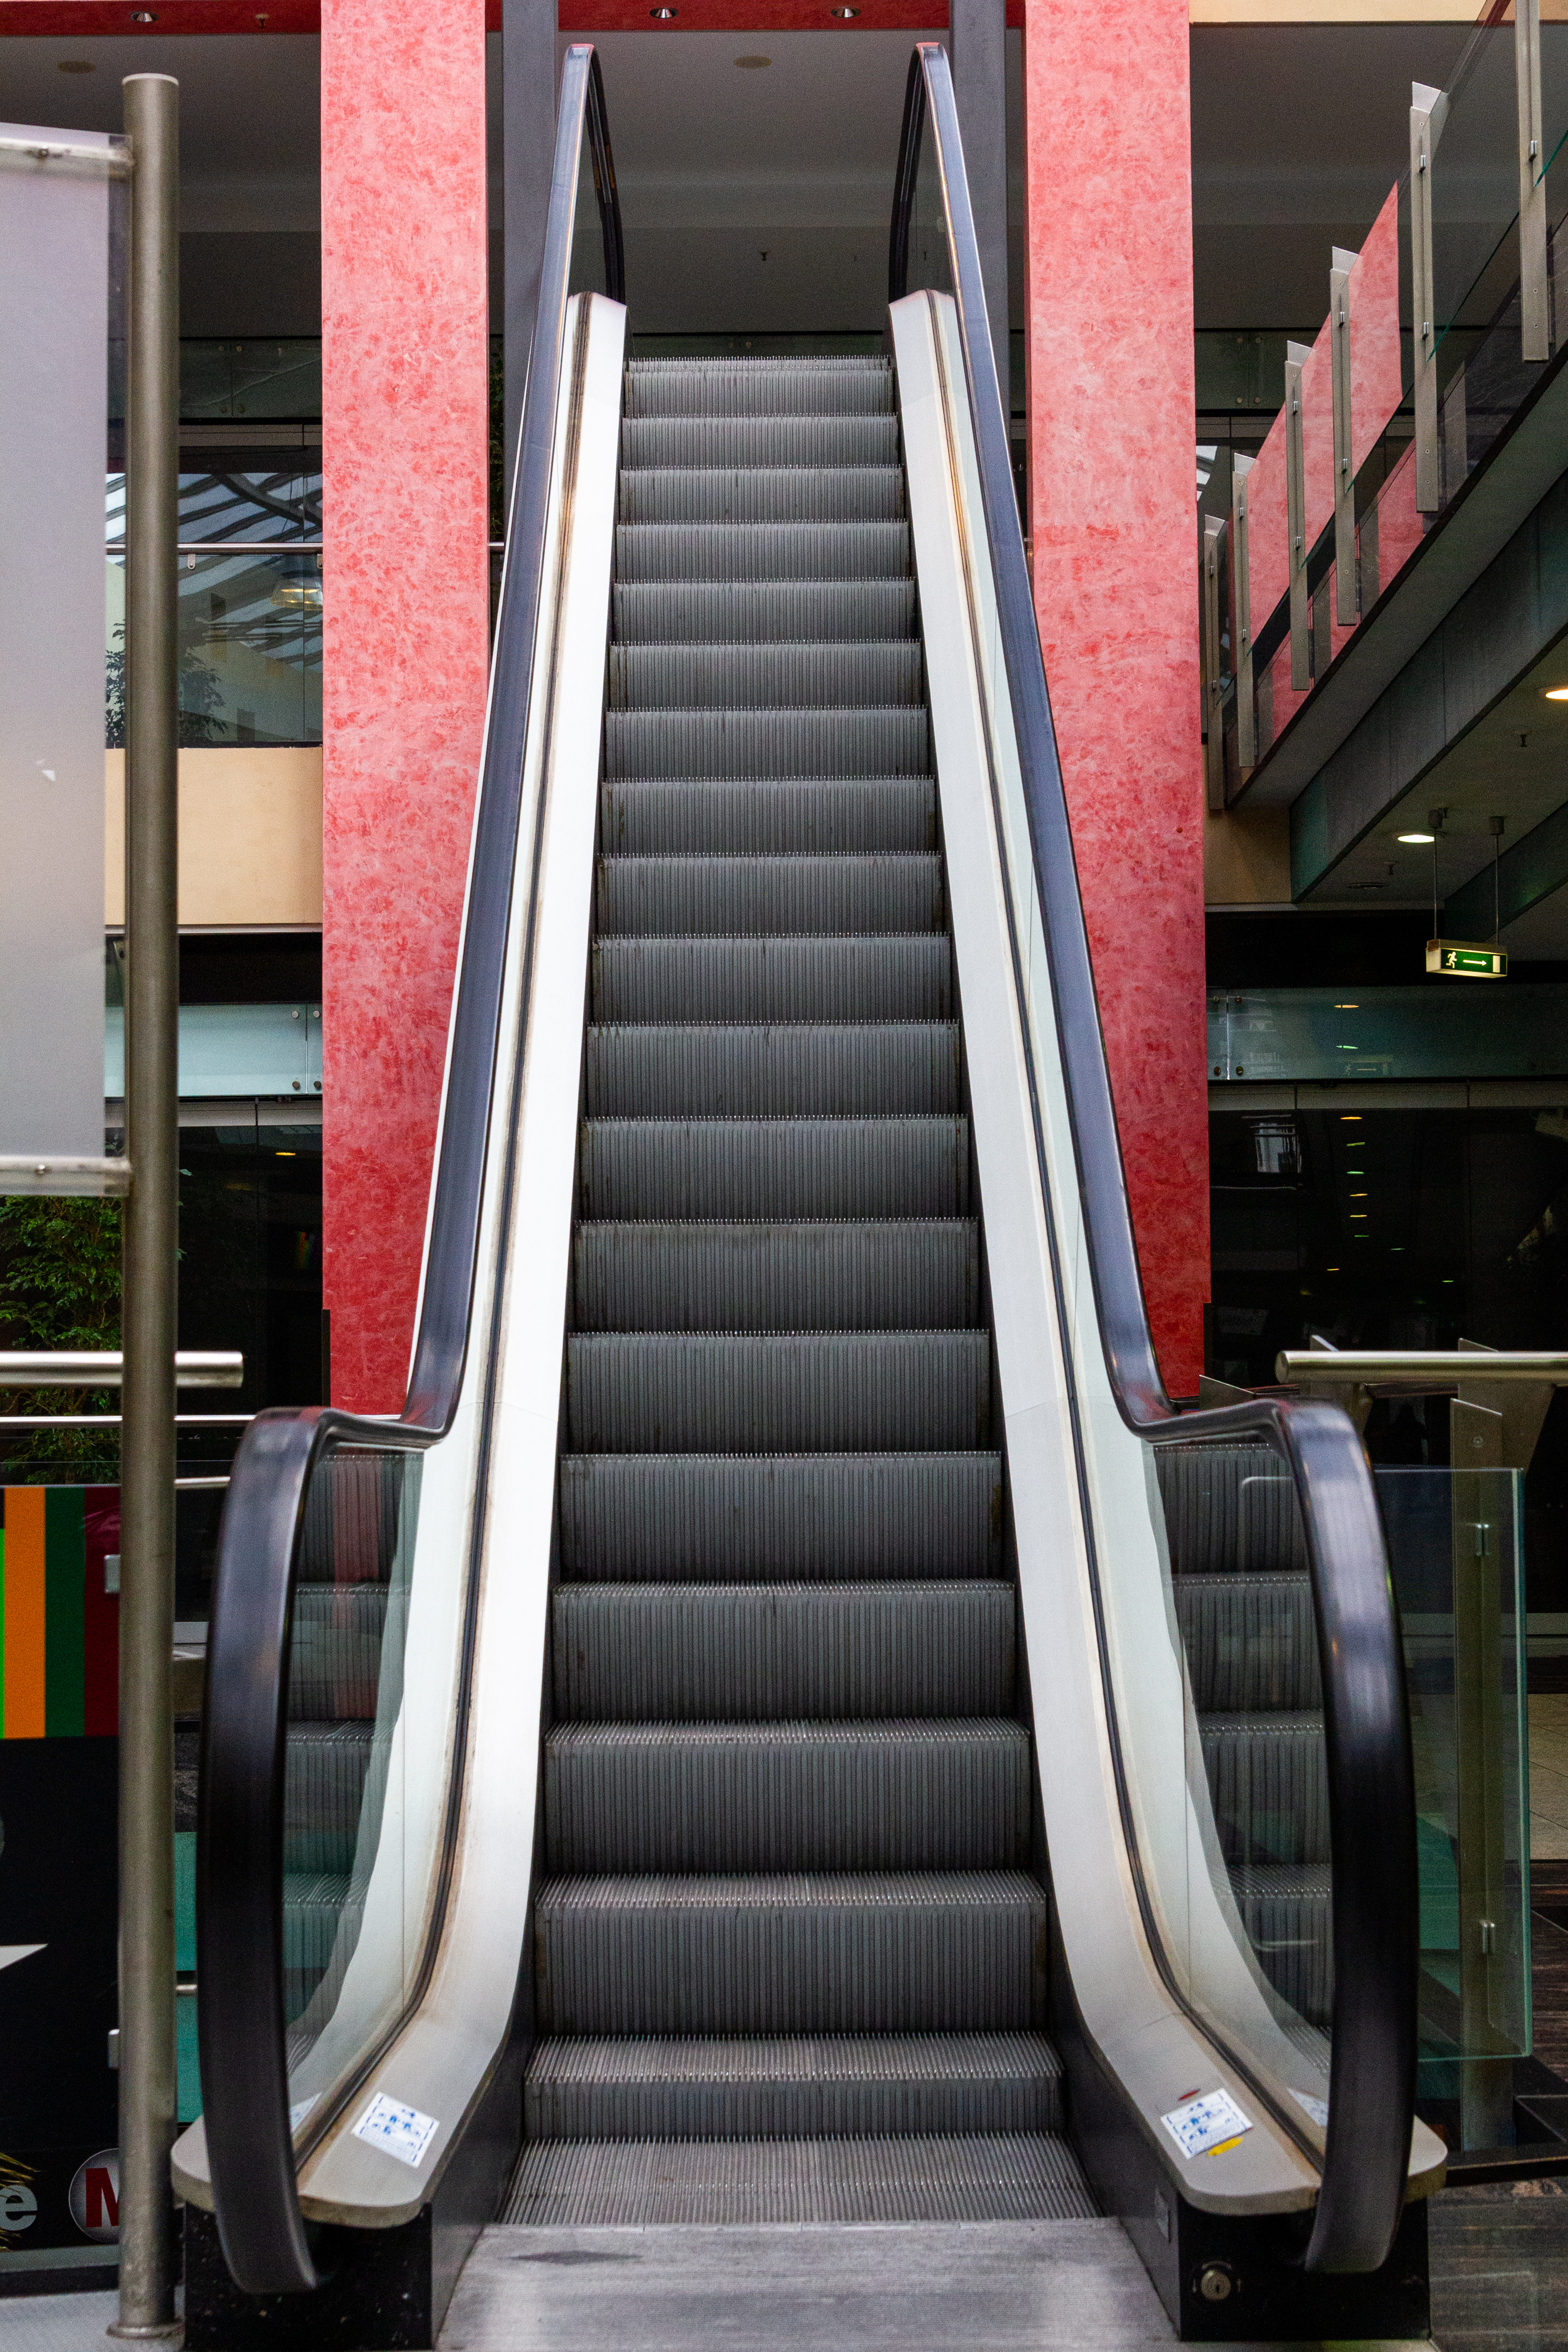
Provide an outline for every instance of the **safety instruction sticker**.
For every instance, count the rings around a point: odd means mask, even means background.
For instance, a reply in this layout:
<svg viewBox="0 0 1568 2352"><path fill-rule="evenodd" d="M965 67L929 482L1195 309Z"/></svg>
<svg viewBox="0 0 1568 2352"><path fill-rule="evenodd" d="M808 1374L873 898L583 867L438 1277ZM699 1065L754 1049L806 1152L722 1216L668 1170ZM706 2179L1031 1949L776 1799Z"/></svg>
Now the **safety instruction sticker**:
<svg viewBox="0 0 1568 2352"><path fill-rule="evenodd" d="M1185 2157L1194 2159L1231 2143L1252 2127L1251 2120L1224 2088L1192 2097L1160 2118Z"/></svg>
<svg viewBox="0 0 1568 2352"><path fill-rule="evenodd" d="M377 2093L353 2127L354 2136L411 2167L418 2167L432 2137L438 2128L438 2120Z"/></svg>
<svg viewBox="0 0 1568 2352"><path fill-rule="evenodd" d="M1290 2095L1317 2126L1326 2129L1329 2117L1329 2107L1326 2100L1305 2094L1291 2087Z"/></svg>

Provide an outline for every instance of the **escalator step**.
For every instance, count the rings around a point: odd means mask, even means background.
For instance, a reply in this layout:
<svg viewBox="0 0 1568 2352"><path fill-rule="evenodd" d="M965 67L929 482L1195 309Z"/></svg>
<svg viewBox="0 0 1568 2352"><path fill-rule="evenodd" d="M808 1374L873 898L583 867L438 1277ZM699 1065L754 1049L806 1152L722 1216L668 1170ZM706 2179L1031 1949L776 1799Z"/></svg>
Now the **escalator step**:
<svg viewBox="0 0 1568 2352"><path fill-rule="evenodd" d="M890 362L878 356L816 356L763 360L632 360L626 368L625 415L632 418L658 415L752 415L892 414L893 383Z"/></svg>
<svg viewBox="0 0 1568 2352"><path fill-rule="evenodd" d="M1002 1486L1000 1456L992 1453L756 1456L583 1454L563 1452L559 1472L563 1574L600 1583L691 1578L768 1582L785 1578L817 1580L994 1579L998 1572Z"/></svg>
<svg viewBox="0 0 1568 2352"><path fill-rule="evenodd" d="M1099 2210L1068 2141L1041 2133L1015 2133L881 2139L721 2141L544 2141L525 2146L502 2212L504 2221L557 2228L596 2226L964 2222L1089 2220Z"/></svg>
<svg viewBox="0 0 1568 2352"><path fill-rule="evenodd" d="M959 1032L955 1023L660 1024L590 1025L586 1033L584 1108L588 1118L690 1115L733 1116L874 1116L957 1113L962 1104Z"/></svg>
<svg viewBox="0 0 1568 2352"><path fill-rule="evenodd" d="M832 856L612 856L598 860L595 894L599 935L701 936L767 934L771 936L910 934L945 928L945 906L941 858L934 854L918 851Z"/></svg>
<svg viewBox="0 0 1568 2352"><path fill-rule="evenodd" d="M1268 1448L1253 1445L1219 1446L1174 1444L1153 1449L1174 1574L1232 1571L1258 1573L1303 1572L1309 1568L1304 1535L1293 1482L1285 1463Z"/></svg>
<svg viewBox="0 0 1568 2352"><path fill-rule="evenodd" d="M778 1224L630 1222L580 1223L574 1234L571 1320L577 1330L663 1331L942 1329L975 1325L980 1312L978 1228L970 1219Z"/></svg>
<svg viewBox="0 0 1568 2352"><path fill-rule="evenodd" d="M289 1717L306 1723L348 1718L374 1718L389 1599L387 1585L365 1581L357 1583L298 1583L294 1591L288 1696Z"/></svg>
<svg viewBox="0 0 1568 2352"><path fill-rule="evenodd" d="M1331 1869L1327 1865L1237 1864L1230 1866L1229 1878L1246 1931L1272 1985L1309 2025L1326 2030L1332 2018Z"/></svg>
<svg viewBox="0 0 1568 2352"><path fill-rule="evenodd" d="M616 530L616 575L619 582L743 582L908 580L911 572L909 523L900 520L780 523L617 524Z"/></svg>
<svg viewBox="0 0 1568 2352"><path fill-rule="evenodd" d="M671 467L895 466L898 461L898 419L889 413L810 415L626 416L621 427L621 463L624 470Z"/></svg>
<svg viewBox="0 0 1568 2352"><path fill-rule="evenodd" d="M373 1721L293 1721L289 1723L285 1752L284 1870L289 1874L347 1874L353 1869L367 1777L373 1756L374 1727Z"/></svg>
<svg viewBox="0 0 1568 2352"><path fill-rule="evenodd" d="M1015 1588L1000 1580L962 1582L737 1585L562 1583L552 1597L554 1696L558 1718L575 1721L812 1718L1005 1714L1013 1704L1016 1614Z"/></svg>
<svg viewBox="0 0 1568 2352"><path fill-rule="evenodd" d="M969 1213L968 1121L962 1117L931 1115L871 1118L605 1118L584 1122L580 1150L581 1215L596 1220L658 1219L682 1215L746 1219L761 1217L944 1217Z"/></svg>
<svg viewBox="0 0 1568 2352"><path fill-rule="evenodd" d="M1029 1829L1029 1742L1022 1725L1004 1718L867 1721L564 1724L552 1728L544 1741L548 1868L552 1873L1008 1869L1026 1861Z"/></svg>
<svg viewBox="0 0 1568 2352"><path fill-rule="evenodd" d="M598 939L592 947L592 1012L597 1023L809 1020L947 1019L952 1013L951 943L944 934L920 933L899 936L668 939Z"/></svg>
<svg viewBox="0 0 1568 2352"><path fill-rule="evenodd" d="M1328 1797L1322 1717L1309 1713L1258 1713L1198 1717L1200 1741L1217 1826L1227 1862L1310 1864L1326 1864L1330 1858Z"/></svg>
<svg viewBox="0 0 1568 2352"><path fill-rule="evenodd" d="M832 775L924 775L930 772L929 720L924 708L886 707L847 709L643 710L605 712L605 754L606 777L737 778L750 776L782 779Z"/></svg>
<svg viewBox="0 0 1568 2352"><path fill-rule="evenodd" d="M930 779L839 779L824 780L680 782L617 780L605 784L602 796L602 838L606 854L826 853L930 850L936 841L934 785Z"/></svg>
<svg viewBox="0 0 1568 2352"><path fill-rule="evenodd" d="M525 2129L528 2139L812 2139L967 2132L1057 2132L1063 2124L1062 2068L1050 2042L1038 2034L999 2032L842 2037L549 2040L535 2046L525 2075Z"/></svg>
<svg viewBox="0 0 1568 2352"><path fill-rule="evenodd" d="M971 1448L984 1445L991 1430L991 1343L989 1331L900 1332L740 1335L580 1333L567 1337L565 1423L569 1446L582 1452L746 1452Z"/></svg>
<svg viewBox="0 0 1568 2352"><path fill-rule="evenodd" d="M613 591L613 640L622 646L747 642L768 646L805 643L915 639L915 583L909 578L837 578L824 581L805 580L708 583L694 581L618 582Z"/></svg>
<svg viewBox="0 0 1568 2352"><path fill-rule="evenodd" d="M923 705L923 657L918 641L889 637L769 644L677 642L610 646L606 694L611 709L762 709Z"/></svg>
<svg viewBox="0 0 1568 2352"><path fill-rule="evenodd" d="M678 467L622 471L619 480L617 515L626 524L888 520L900 518L905 510L902 469L896 465L833 467L810 463L768 467Z"/></svg>
<svg viewBox="0 0 1568 2352"><path fill-rule="evenodd" d="M1310 1578L1305 1572L1262 1575L1231 1573L1182 1575L1173 1580L1173 1594L1196 1707L1202 1712L1268 1709L1317 1710L1323 1705Z"/></svg>
<svg viewBox="0 0 1568 2352"><path fill-rule="evenodd" d="M1047 1902L1043 1887L1020 1872L942 1872L573 1877L545 1880L535 1904L536 1991L540 2031L552 2034L974 2031L1031 2027L1043 1997Z"/></svg>

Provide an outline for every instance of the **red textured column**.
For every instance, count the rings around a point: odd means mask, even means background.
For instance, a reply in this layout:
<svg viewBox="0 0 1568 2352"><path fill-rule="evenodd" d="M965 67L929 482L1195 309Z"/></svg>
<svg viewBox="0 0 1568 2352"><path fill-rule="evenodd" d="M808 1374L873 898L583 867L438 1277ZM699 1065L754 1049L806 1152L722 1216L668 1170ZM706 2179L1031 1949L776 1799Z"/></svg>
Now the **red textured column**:
<svg viewBox="0 0 1568 2352"><path fill-rule="evenodd" d="M1197 640L1194 333L1187 0L1025 0L1025 133L1027 215L1029 457L1034 583L1143 1277L1162 1370L1173 1393L1192 1393L1202 1368L1202 1309L1209 1290L1202 783Z"/></svg>
<svg viewBox="0 0 1568 2352"><path fill-rule="evenodd" d="M414 10L382 0L321 0L321 135L323 452L325 480L323 779L324 1300L331 1314L333 1402L367 1412L398 1410L405 1395L483 719L488 659L488 383L484 0L425 0Z"/></svg>

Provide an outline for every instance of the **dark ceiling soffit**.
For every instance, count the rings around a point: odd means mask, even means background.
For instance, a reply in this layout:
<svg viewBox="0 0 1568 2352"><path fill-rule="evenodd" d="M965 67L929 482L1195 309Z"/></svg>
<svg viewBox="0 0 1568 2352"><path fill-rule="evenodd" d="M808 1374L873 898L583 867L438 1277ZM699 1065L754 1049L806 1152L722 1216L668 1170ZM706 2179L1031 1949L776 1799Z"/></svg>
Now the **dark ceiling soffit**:
<svg viewBox="0 0 1568 2352"><path fill-rule="evenodd" d="M1420 547L1378 601L1328 671L1321 686L1301 707L1230 806L1287 806L1300 795L1528 518L1568 465L1568 356L1566 344L1483 461L1438 518Z"/></svg>
<svg viewBox="0 0 1568 2352"><path fill-rule="evenodd" d="M1496 901L1499 928L1505 928L1568 882L1568 803L1564 803L1502 854L1496 870ZM1447 936L1464 939L1490 938L1494 916L1494 874L1488 866L1444 901L1444 925Z"/></svg>
<svg viewBox="0 0 1568 2352"><path fill-rule="evenodd" d="M1568 634L1568 586L1561 557L1568 546L1568 475L1560 478L1500 554L1453 607L1289 808L1292 886L1298 904L1325 888L1339 866L1406 801L1421 817L1440 788L1445 764L1510 698Z"/></svg>

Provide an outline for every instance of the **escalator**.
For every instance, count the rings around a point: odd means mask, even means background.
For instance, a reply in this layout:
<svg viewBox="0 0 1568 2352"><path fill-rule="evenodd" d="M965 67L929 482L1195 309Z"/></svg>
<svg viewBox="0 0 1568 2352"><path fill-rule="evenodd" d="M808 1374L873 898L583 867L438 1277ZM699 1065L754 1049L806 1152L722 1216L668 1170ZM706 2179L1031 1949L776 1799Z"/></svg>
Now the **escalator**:
<svg viewBox="0 0 1568 2352"><path fill-rule="evenodd" d="M614 167L593 51L567 53L540 310L520 447L414 1367L397 1423L323 1411L261 1415L236 1457L209 1641L199 1899L203 2117L174 2151L186 2218L187 2341L426 2345L480 2225L1121 2218L1185 2336L1425 2333L1425 2195L1441 2179L1442 2147L1415 2121L1415 1813L1399 1643L1367 1464L1337 1409L1261 1400L1173 1412L1149 1344L944 53L924 44L913 58L893 208L889 350L849 359L628 360Z"/></svg>

